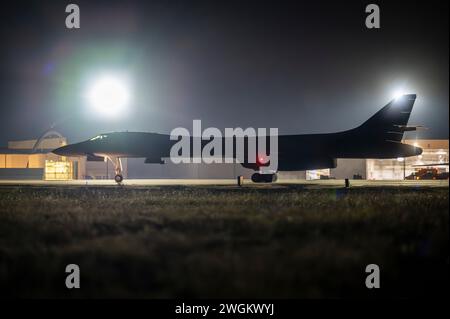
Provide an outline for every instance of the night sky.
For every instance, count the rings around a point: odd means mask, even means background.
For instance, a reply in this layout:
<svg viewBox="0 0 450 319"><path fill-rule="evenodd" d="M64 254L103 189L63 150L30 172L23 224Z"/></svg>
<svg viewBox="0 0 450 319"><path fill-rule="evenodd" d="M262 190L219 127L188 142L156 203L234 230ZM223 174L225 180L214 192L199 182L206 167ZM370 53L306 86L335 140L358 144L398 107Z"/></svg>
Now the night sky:
<svg viewBox="0 0 450 319"><path fill-rule="evenodd" d="M0 88L1 92L0 146L5 146L8 140L36 138L54 122L61 123L55 128L74 142L88 138L102 132L124 130L168 133L178 125L192 129L192 119L201 119L204 127L278 127L281 134L330 132L352 128L360 124L388 102L397 90L418 95L410 123L426 125L430 130L418 132L418 138L448 138L449 94L449 66L448 1L316 1L310 2L256 1L243 0L239 1L78 1L17 1L2 5L1 18ZM83 97L89 82L96 74L109 71L126 74L131 83L133 101L122 119L108 119L92 112ZM71 30L65 28L65 6L71 2L79 4L81 12L81 29ZM365 29L365 6L376 2L381 8L381 30Z"/></svg>

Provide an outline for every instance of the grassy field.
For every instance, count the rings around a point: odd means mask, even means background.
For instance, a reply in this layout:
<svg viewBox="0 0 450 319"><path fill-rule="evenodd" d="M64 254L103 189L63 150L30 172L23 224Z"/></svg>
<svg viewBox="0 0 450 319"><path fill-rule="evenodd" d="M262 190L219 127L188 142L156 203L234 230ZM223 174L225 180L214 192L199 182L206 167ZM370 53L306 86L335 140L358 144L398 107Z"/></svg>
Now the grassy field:
<svg viewBox="0 0 450 319"><path fill-rule="evenodd" d="M0 187L0 286L3 297L135 297L154 298L177 297L272 297L279 298L354 297L358 298L440 296L449 286L449 219L448 188L386 187L363 187L344 189L325 187L287 185L255 187L214 186L110 187ZM81 290L68 290L65 286L65 266L71 263L79 264L81 271ZM371 291L365 287L365 266L373 262L381 268L381 289Z"/></svg>

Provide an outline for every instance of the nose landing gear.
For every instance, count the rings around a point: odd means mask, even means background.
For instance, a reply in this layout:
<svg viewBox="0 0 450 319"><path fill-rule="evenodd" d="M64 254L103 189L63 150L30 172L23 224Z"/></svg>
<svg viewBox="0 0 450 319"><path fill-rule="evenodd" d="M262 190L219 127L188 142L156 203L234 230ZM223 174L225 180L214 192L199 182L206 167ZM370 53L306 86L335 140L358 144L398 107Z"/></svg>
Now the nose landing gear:
<svg viewBox="0 0 450 319"><path fill-rule="evenodd" d="M122 163L120 158L119 157L105 156L106 159L111 161L113 164L115 168L115 175L114 180L119 184L123 181L122 168Z"/></svg>

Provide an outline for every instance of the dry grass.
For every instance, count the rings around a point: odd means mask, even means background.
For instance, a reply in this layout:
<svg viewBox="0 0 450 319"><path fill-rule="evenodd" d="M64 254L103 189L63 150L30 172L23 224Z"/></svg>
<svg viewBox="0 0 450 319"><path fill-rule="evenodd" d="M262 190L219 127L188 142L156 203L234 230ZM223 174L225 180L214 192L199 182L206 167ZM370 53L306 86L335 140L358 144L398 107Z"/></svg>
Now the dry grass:
<svg viewBox="0 0 450 319"><path fill-rule="evenodd" d="M268 187L179 187L173 186L140 188L90 187L0 187L0 285L3 296L29 297L281 297L406 297L439 295L441 290L448 287L449 216L448 188L356 188L347 190L327 188L316 189L291 185ZM81 289L68 291L65 287L65 264L76 263L81 267ZM365 289L365 265L377 263L381 269L381 289L377 291Z"/></svg>

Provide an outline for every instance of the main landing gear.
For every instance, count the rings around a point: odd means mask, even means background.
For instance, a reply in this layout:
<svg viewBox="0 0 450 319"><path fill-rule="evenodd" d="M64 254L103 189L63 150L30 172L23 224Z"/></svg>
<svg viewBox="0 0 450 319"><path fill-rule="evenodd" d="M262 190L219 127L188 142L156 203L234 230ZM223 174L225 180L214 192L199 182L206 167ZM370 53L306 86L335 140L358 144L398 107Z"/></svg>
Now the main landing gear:
<svg viewBox="0 0 450 319"><path fill-rule="evenodd" d="M276 182L277 180L277 174L275 173L266 174L262 173L255 173L251 176L251 180L255 183L269 183Z"/></svg>

